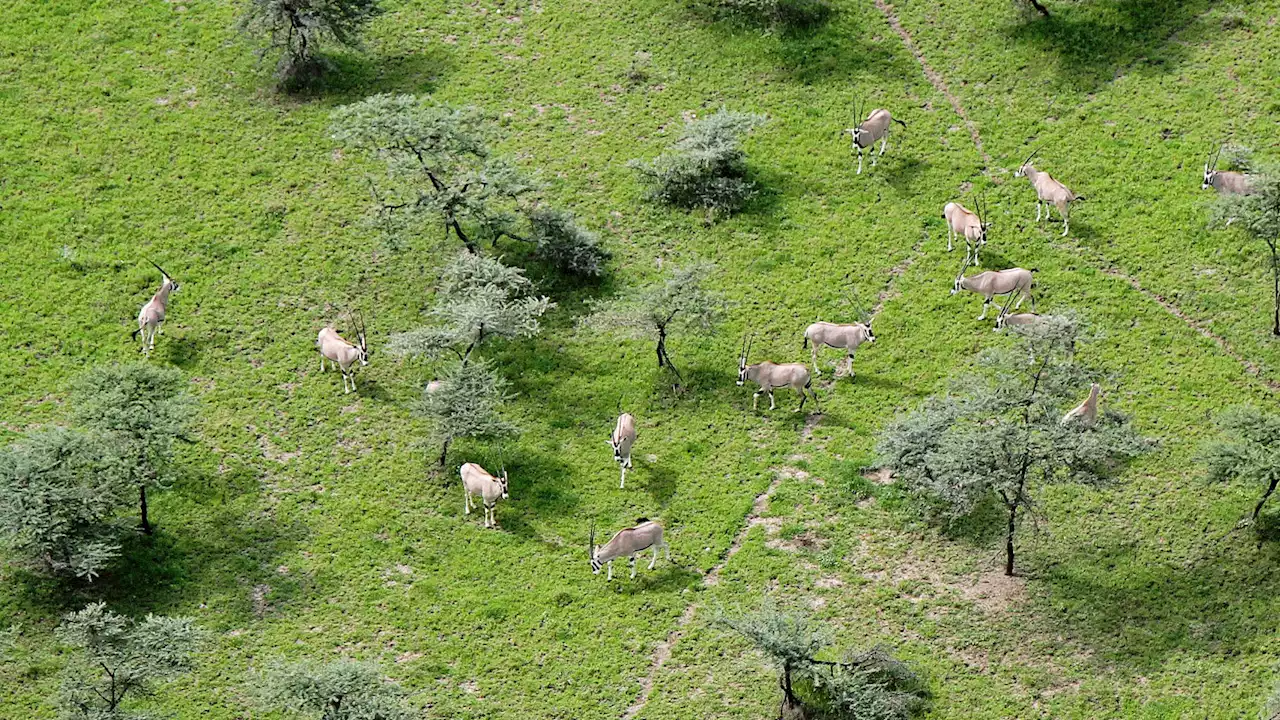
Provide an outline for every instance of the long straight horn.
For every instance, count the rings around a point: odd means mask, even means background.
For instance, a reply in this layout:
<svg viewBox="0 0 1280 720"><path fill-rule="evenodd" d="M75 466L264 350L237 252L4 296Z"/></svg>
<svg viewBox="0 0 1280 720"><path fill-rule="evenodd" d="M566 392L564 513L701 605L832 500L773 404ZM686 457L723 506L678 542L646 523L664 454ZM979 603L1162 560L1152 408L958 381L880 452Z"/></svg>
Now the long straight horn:
<svg viewBox="0 0 1280 720"><path fill-rule="evenodd" d="M589 536L588 553L588 558L594 560L594 552L595 522L594 517L591 523Z"/></svg>
<svg viewBox="0 0 1280 720"><path fill-rule="evenodd" d="M156 269L160 271L165 278L171 278L171 276L162 268L157 264L153 262L155 261L148 260Z"/></svg>
<svg viewBox="0 0 1280 720"><path fill-rule="evenodd" d="M1041 146L1033 151L1019 167L1024 167L1036 156L1043 146Z"/></svg>

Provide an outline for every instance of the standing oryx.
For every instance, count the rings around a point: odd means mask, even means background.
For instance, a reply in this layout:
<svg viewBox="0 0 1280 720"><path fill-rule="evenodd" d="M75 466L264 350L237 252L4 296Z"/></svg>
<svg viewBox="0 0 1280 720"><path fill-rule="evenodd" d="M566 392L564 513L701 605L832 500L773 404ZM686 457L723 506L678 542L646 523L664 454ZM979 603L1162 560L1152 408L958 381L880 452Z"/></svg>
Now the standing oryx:
<svg viewBox="0 0 1280 720"><path fill-rule="evenodd" d="M958 235L964 238L966 245L966 258L972 252L974 266L981 265L978 256L978 249L986 243L990 222L985 220L988 213L983 203L975 197L975 205L981 214L973 212L958 202L949 202L944 206L942 217L948 224L948 252L953 251L953 238Z"/></svg>
<svg viewBox="0 0 1280 720"><path fill-rule="evenodd" d="M1243 173L1234 171L1217 171L1216 167L1221 153L1220 147L1205 164L1203 178L1202 189L1207 189L1211 187L1220 194L1252 195L1254 190L1251 177Z"/></svg>
<svg viewBox="0 0 1280 720"><path fill-rule="evenodd" d="M1048 172L1040 171L1031 165L1031 161L1040 150L1036 149L1021 165L1015 173L1014 178L1026 176L1030 181L1037 194L1037 213L1036 222L1041 221L1041 206L1044 205L1045 219L1050 218L1050 206L1057 208L1064 223L1064 230L1061 236L1067 236L1069 228L1069 207L1072 202L1086 199L1082 196L1077 196L1063 184L1051 177Z"/></svg>
<svg viewBox="0 0 1280 720"><path fill-rule="evenodd" d="M495 506L498 499L508 499L508 476L504 466L500 477L492 476L477 463L464 463L459 470L464 489L464 514L470 514L473 504L472 495L480 495L483 501L484 515L484 528L497 527Z"/></svg>
<svg viewBox="0 0 1280 720"><path fill-rule="evenodd" d="M997 271L987 271L968 277L962 275L968 264L962 266L960 273L955 280L950 294L955 295L962 289L975 292L984 296L984 303L978 320L983 320L994 296L1015 293L1021 293L1013 309L1019 308L1024 300L1031 299L1033 311L1035 306L1035 301L1030 292L1033 281L1032 271L1020 268L1013 268Z"/></svg>
<svg viewBox="0 0 1280 720"><path fill-rule="evenodd" d="M169 274L153 262L148 261L162 273L162 283L159 289L148 302L143 305L138 316L138 329L132 333L131 338L136 339L141 333L142 339L142 351L146 356L155 347L155 335L161 331L161 327L165 319L167 304L170 294L177 292L180 286Z"/></svg>
<svg viewBox="0 0 1280 720"><path fill-rule="evenodd" d="M632 467L631 453L636 437L636 432L633 415L627 413L622 413L617 420L615 428L610 437L609 443L613 450L615 461L620 465L621 473L620 488L625 488L625 476L627 469Z"/></svg>
<svg viewBox="0 0 1280 720"><path fill-rule="evenodd" d="M1100 393L1100 384L1092 383L1088 397L1078 406L1067 412L1060 421L1060 425L1065 426L1073 421L1077 421L1085 427L1091 427L1096 423Z"/></svg>
<svg viewBox="0 0 1280 720"><path fill-rule="evenodd" d="M767 361L750 365L746 364L752 342L744 338L739 363L737 386L743 386L748 379L756 383L762 388L753 394L753 411L757 408L759 394L766 392L770 399L770 411L776 408L773 392L774 388L789 387L796 391L801 397L800 405L792 412L799 412L810 394L821 412L816 393L811 389L811 379L808 369L801 363L775 364Z"/></svg>
<svg viewBox="0 0 1280 720"><path fill-rule="evenodd" d="M325 327L319 332L316 343L321 359L320 372L324 372L326 359L337 366L341 371L344 383L344 395L356 389L354 377L357 360L361 366L367 366L369 354L363 320L358 322L352 317L352 322L357 331L358 344L354 345L344 339L332 327Z"/></svg>
<svg viewBox="0 0 1280 720"><path fill-rule="evenodd" d="M858 157L858 167L855 174L860 174L862 169L864 149L873 148L871 166L876 167L878 157L883 155L886 149L891 122L896 122L904 128L908 127L905 122L892 117L889 111L884 109L875 109L856 127L844 130L852 136L851 152L856 152ZM875 155L873 146L877 141L881 142L879 155ZM861 116L861 102L855 110L855 120Z"/></svg>
<svg viewBox="0 0 1280 720"><path fill-rule="evenodd" d="M874 343L876 339L869 323L839 324L818 321L808 326L804 332L803 348L807 348L812 340L813 346L811 350L812 354L813 373L815 377L820 375L818 364L818 349L822 346L847 349L847 371L850 378L854 376L852 365L856 349L864 342Z"/></svg>
<svg viewBox="0 0 1280 720"><path fill-rule="evenodd" d="M640 517L636 526L619 531L607 544L597 547L594 543L594 523L589 540L589 553L593 574L598 574L602 566L607 566L607 580L612 580L612 563L615 559L626 557L630 559L631 571L630 576L633 580L636 575L636 556L652 547L653 556L647 568L652 570L656 564L659 549L665 550L666 560L670 561L669 545L664 541L662 524Z"/></svg>

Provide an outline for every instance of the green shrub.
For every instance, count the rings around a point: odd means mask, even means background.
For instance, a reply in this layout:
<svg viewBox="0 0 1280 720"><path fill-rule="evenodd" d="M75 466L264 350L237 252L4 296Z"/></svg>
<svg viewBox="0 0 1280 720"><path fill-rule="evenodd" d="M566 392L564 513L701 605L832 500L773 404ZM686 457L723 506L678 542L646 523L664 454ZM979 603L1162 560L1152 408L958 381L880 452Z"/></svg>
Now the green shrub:
<svg viewBox="0 0 1280 720"><path fill-rule="evenodd" d="M741 146L743 135L767 121L763 115L731 112L723 108L714 114L687 122L678 140L661 155L652 161L633 160L628 164L639 173L648 187L648 199L664 204L690 209L703 208L711 215L732 213L742 208L756 193L755 184L747 178L746 155Z"/></svg>

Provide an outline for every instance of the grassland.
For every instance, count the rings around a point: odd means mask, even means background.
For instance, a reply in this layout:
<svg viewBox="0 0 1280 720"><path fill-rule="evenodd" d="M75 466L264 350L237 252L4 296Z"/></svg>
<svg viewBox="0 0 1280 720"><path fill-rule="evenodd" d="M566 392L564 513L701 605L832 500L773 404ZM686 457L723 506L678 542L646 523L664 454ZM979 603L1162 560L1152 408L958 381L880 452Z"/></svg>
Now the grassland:
<svg viewBox="0 0 1280 720"><path fill-rule="evenodd" d="M157 280L144 259L152 256L184 282L156 356L186 372L202 402L200 442L184 454L180 481L152 502L158 535L134 540L119 571L71 591L10 569L0 576L0 626L23 625L17 654L0 666L0 717L49 718L60 656L49 636L59 614L97 597L131 613L191 614L216 634L198 672L154 700L180 717L245 718L245 675L269 657L376 658L437 718L620 718L653 680L639 718L756 718L770 713L775 687L762 660L709 624L714 611L770 590L838 625L843 645L890 644L928 673L936 696L929 718L1149 718L1250 716L1274 679L1277 548L1228 529L1248 509L1254 487L1205 485L1193 456L1212 413L1237 401L1272 403L1280 350L1269 336L1260 252L1231 234L1206 232L1198 168L1210 144L1229 137L1274 155L1277 3L1244 5L1244 26L1225 28L1218 4L1100 1L1055 5L1052 22L1030 22L1005 0L896 4L891 10L973 120L993 161L988 168L958 116L872 2L841 0L832 23L802 35L768 33L707 21L674 1L394 2L372 30L367 54L339 56L340 74L322 93L280 98L231 29L235 11L221 3L15 2L0 33L0 319L11 349L0 361L0 439L66 419L69 378L93 364L134 358L128 323ZM390 255L361 222L368 196L359 165L326 139L328 112L369 93L396 91L479 105L495 117L496 146L556 183L556 197L601 231L615 258L610 279L594 288L538 277L560 304L542 337L494 353L519 393L513 413L526 432L507 446L459 445L456 458L507 462L513 497L498 510L504 532L486 532L462 512L454 477L432 475L423 425L406 410L432 369L374 357L357 396L341 396L338 376L317 373L314 331L354 302L368 313L374 342L421 322L438 267L457 249L430 237ZM997 224L985 263L1036 267L1041 309L1080 307L1104 335L1084 352L1121 377L1109 393L1162 447L1103 492L1060 487L1043 498L1044 529L1024 536L1024 578L996 577L987 536L943 537L908 511L899 490L862 479L878 427L963 368L975 351L1002 340L976 320L978 300L946 295L959 257L946 254L939 209L973 181L989 187ZM765 194L747 212L719 224L647 206L625 160L657 154L687 113L724 106L770 116L747 146ZM657 262L710 258L733 308L720 335L672 341L691 388L673 397L647 346L574 330L585 301L658 276ZM732 385L737 338L752 329L760 354L798 361L804 323L847 316L881 302L876 344L860 352L856 381L822 378L823 414L751 413L749 393ZM675 562L627 583L590 576L584 550L589 519L613 529L643 513L668 523ZM1011 169L1038 143L1047 168L1085 196L1068 238L1031 223L1032 197ZM855 178L838 131L861 96L910 122L879 167ZM620 491L605 439L620 397L640 420L636 470ZM1261 369L1262 380L1127 280L1167 299ZM647 79L628 79L637 51L652 54ZM654 648L670 640L670 657L652 674ZM778 479L759 519L752 503ZM741 550L723 560L744 526Z"/></svg>

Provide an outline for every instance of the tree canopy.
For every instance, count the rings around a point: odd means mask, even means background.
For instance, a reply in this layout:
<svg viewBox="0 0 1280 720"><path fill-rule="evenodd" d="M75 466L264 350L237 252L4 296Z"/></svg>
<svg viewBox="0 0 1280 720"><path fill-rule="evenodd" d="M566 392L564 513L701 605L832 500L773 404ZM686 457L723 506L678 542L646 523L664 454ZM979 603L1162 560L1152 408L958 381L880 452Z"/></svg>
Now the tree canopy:
<svg viewBox="0 0 1280 720"><path fill-rule="evenodd" d="M239 30L247 35L261 36L265 41L259 55L279 54L276 66L276 77L282 88L291 89L300 87L316 77L325 67L318 53L321 42L327 38L351 49L360 48L360 34L369 23L383 12L379 0L247 0L239 25Z"/></svg>
<svg viewBox="0 0 1280 720"><path fill-rule="evenodd" d="M405 694L399 687L385 680L376 664L344 659L326 663L306 662L290 663L276 662L254 678L253 689L261 704L271 709L279 709L300 717L322 720L408 720L419 716L405 703Z"/></svg>

